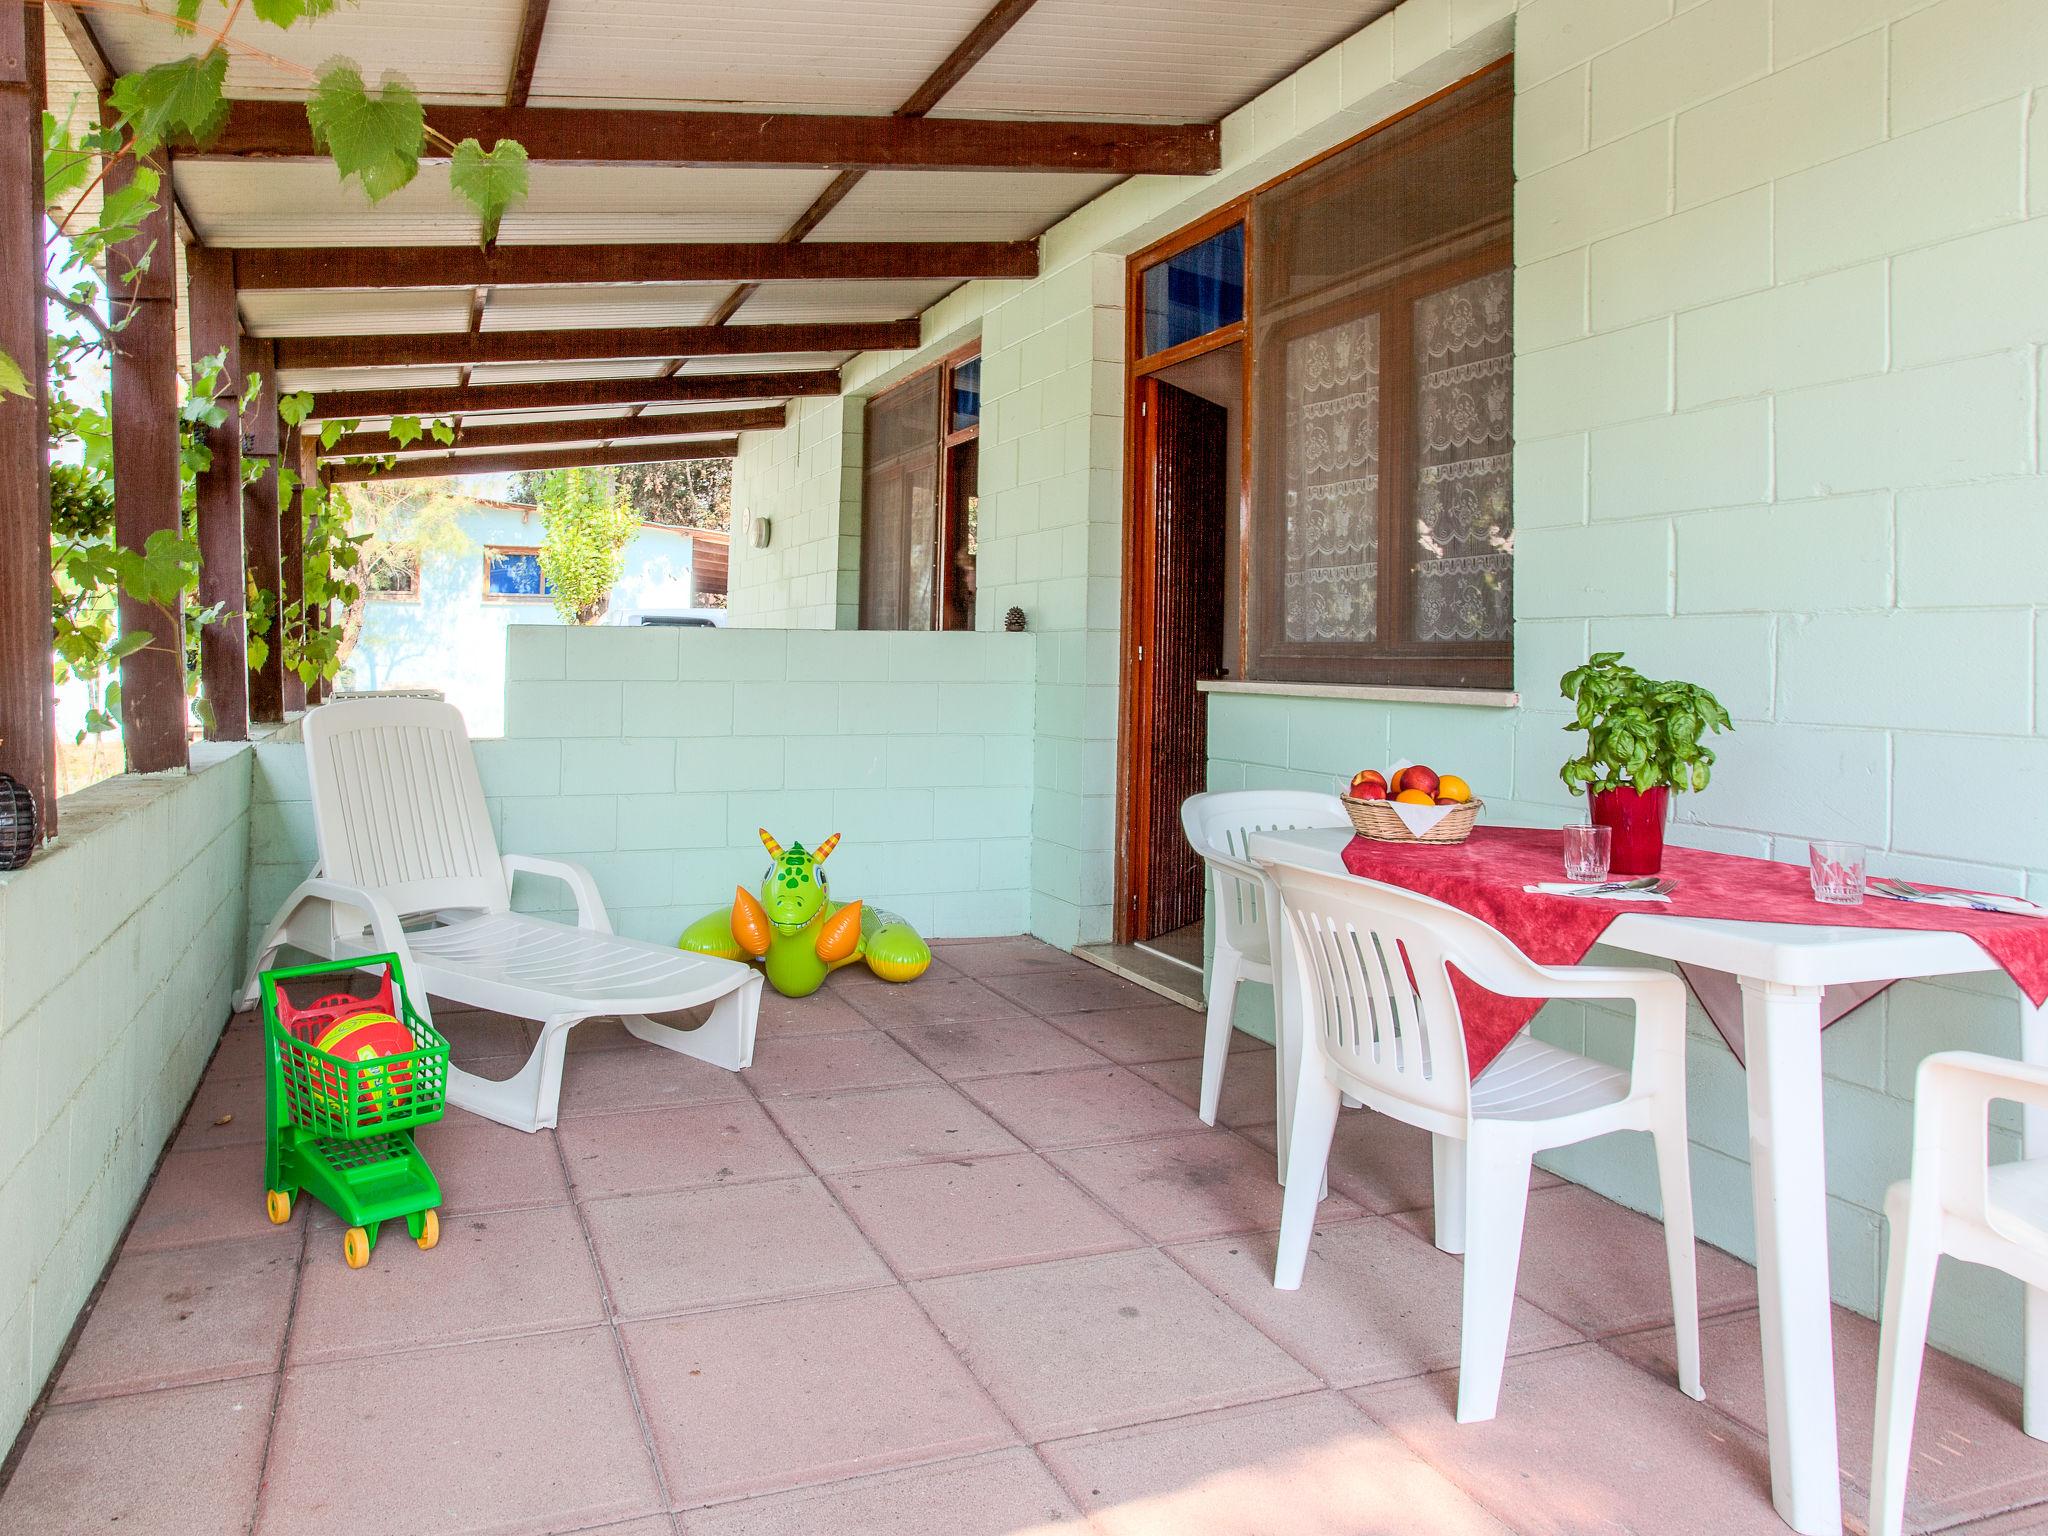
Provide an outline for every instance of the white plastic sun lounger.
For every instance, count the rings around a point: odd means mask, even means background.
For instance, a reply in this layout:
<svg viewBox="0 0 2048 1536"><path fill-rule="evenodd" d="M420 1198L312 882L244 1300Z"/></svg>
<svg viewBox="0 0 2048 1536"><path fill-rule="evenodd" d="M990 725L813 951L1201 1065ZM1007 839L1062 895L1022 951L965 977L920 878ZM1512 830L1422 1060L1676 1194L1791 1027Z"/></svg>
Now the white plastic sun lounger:
<svg viewBox="0 0 2048 1536"><path fill-rule="evenodd" d="M586 1018L616 1016L640 1039L736 1072L751 1064L762 979L743 965L615 934L590 872L565 861L498 852L463 718L454 706L425 700L382 698L333 703L308 713L303 723L319 862L312 876L294 890L256 949L244 1003L256 997L256 975L285 943L331 960L394 952L399 956L415 1005L426 1013L428 996L542 1023L539 1040L522 1069L497 1082L451 1067L447 1101L482 1116L529 1132L556 1125L567 1032ZM517 872L551 878L569 886L579 912L575 928L510 910L511 885ZM708 1005L709 1019L687 1030L654 1019Z"/></svg>

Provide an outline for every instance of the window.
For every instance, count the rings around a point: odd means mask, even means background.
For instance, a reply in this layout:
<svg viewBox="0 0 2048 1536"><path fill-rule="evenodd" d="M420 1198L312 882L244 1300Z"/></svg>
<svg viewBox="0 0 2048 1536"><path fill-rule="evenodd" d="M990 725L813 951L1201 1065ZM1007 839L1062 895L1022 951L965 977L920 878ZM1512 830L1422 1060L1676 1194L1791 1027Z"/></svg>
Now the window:
<svg viewBox="0 0 2048 1536"><path fill-rule="evenodd" d="M417 551L387 546L374 546L367 553L364 565L362 584L366 596L372 600L417 601L420 594L420 563Z"/></svg>
<svg viewBox="0 0 2048 1536"><path fill-rule="evenodd" d="M860 626L866 629L971 629L974 625L975 562L978 528L978 446L980 403L980 358L970 351L947 359L867 403L861 551Z"/></svg>
<svg viewBox="0 0 2048 1536"><path fill-rule="evenodd" d="M1245 307L1245 262L1244 227L1240 221L1199 243L1174 253L1143 270L1143 353L1149 356L1242 321Z"/></svg>
<svg viewBox="0 0 2048 1536"><path fill-rule="evenodd" d="M1490 76L1252 197L1252 499L1247 666L1255 678L1509 687L1512 610L1511 404L1512 316L1510 97L1505 71Z"/></svg>
<svg viewBox="0 0 2048 1536"><path fill-rule="evenodd" d="M541 573L538 548L487 546L484 553L484 597L486 601L545 601L551 598L553 589Z"/></svg>

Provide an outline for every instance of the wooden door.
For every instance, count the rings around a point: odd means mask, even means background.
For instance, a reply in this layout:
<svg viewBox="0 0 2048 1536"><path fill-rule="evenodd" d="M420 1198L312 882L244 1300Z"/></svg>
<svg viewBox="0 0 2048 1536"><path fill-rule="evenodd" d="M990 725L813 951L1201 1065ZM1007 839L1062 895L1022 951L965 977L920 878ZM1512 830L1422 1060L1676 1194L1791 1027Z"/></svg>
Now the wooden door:
<svg viewBox="0 0 2048 1536"><path fill-rule="evenodd" d="M1136 509L1131 683L1134 735L1128 763L1130 938L1150 938L1202 920L1205 872L1180 828L1180 804L1206 787L1206 704L1196 681L1217 676L1222 668L1228 412L1223 407L1149 376L1138 381L1141 494Z"/></svg>

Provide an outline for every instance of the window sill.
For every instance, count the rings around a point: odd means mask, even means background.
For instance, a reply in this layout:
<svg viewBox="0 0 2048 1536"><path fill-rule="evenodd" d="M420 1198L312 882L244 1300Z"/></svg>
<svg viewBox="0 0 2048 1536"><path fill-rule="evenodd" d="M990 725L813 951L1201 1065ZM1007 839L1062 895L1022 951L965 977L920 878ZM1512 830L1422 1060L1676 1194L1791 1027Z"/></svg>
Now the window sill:
<svg viewBox="0 0 2048 1536"><path fill-rule="evenodd" d="M1356 685L1227 679L1197 681L1197 689L1204 694L1259 695L1505 709L1519 707L1519 693L1509 690L1476 689L1391 685Z"/></svg>

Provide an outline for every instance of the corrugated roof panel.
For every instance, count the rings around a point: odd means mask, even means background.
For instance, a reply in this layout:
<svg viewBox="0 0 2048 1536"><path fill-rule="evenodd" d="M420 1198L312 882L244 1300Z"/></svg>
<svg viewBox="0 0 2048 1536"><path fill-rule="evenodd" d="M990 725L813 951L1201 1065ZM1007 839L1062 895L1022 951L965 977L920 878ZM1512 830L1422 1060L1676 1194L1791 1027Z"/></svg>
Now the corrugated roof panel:
<svg viewBox="0 0 2048 1536"><path fill-rule="evenodd" d="M705 323L731 285L648 284L627 286L528 288L501 288L493 290L482 316L483 331L575 328L687 326Z"/></svg>
<svg viewBox="0 0 2048 1536"><path fill-rule="evenodd" d="M887 321L914 317L958 285L958 279L919 280L784 282L763 284L742 306L735 318L743 323L798 323L814 321Z"/></svg>
<svg viewBox="0 0 2048 1536"><path fill-rule="evenodd" d="M944 101L940 114L1006 113L1131 120L1216 121L1393 7L1393 0L1118 0L1039 0Z"/></svg>
<svg viewBox="0 0 2048 1536"><path fill-rule="evenodd" d="M462 332L468 328L469 290L279 291L254 290L242 293L238 298L245 328L254 336L326 336L360 334Z"/></svg>
<svg viewBox="0 0 2048 1536"><path fill-rule="evenodd" d="M1116 183L1119 177L1056 173L889 171L868 173L811 236L820 240L1014 240L1034 237L1073 210Z"/></svg>
<svg viewBox="0 0 2048 1536"><path fill-rule="evenodd" d="M602 167L537 164L530 169L530 197L507 213L500 235L505 244L590 242L605 243L700 240L734 242L776 240L829 183L831 174L823 171L671 167Z"/></svg>
<svg viewBox="0 0 2048 1536"><path fill-rule="evenodd" d="M719 356L694 358L685 361L682 372L693 374L718 374L778 371L802 371L838 368L854 354L843 352Z"/></svg>
<svg viewBox="0 0 2048 1536"><path fill-rule="evenodd" d="M242 8L229 34L248 48L232 52L226 90L236 97L303 97L310 93L320 66L337 55L354 61L373 90L388 70L400 74L425 100L501 100L510 77L523 0L358 0L314 21L283 29L258 20L252 8ZM152 15L137 7L86 10L87 19L116 68L124 72L194 53L203 42L172 27L168 4ZM208 6L208 19L216 25L226 17Z"/></svg>
<svg viewBox="0 0 2048 1536"><path fill-rule="evenodd" d="M341 183L331 162L174 161L175 188L202 241L212 247L281 246L472 244L479 237L476 213L449 190L446 166L427 165L411 185L372 205L354 183Z"/></svg>
<svg viewBox="0 0 2048 1536"><path fill-rule="evenodd" d="M523 363L501 363L477 365L471 370L471 382L478 385L588 379L651 378L658 376L667 365L659 359L624 359Z"/></svg>
<svg viewBox="0 0 2048 1536"><path fill-rule="evenodd" d="M369 369L363 368L280 370L280 385L285 392L378 389L400 387L455 387L459 382L458 370L451 367L394 367Z"/></svg>
<svg viewBox="0 0 2048 1536"><path fill-rule="evenodd" d="M707 402L666 403L647 405L642 412L644 416L686 415L744 410L782 404L784 397L775 396L755 399Z"/></svg>
<svg viewBox="0 0 2048 1536"><path fill-rule="evenodd" d="M894 111L982 17L988 0L780 0L775 4L734 5L730 0L553 0L530 98L536 106L596 101L878 113Z"/></svg>

